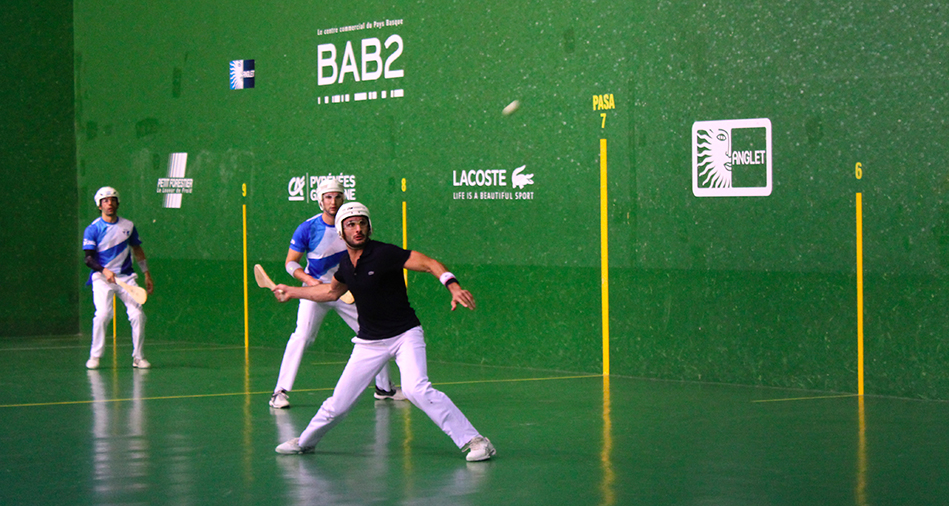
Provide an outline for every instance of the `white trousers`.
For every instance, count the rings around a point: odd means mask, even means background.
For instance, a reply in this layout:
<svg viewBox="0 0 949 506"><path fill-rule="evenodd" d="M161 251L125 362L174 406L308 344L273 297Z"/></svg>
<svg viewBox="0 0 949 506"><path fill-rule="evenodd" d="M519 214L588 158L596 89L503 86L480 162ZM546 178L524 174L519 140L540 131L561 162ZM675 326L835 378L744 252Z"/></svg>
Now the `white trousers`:
<svg viewBox="0 0 949 506"><path fill-rule="evenodd" d="M447 395L433 388L427 374L427 363L423 330L418 326L404 333L386 340L370 341L354 338L353 352L331 396L322 405L300 437L299 444L304 447L315 446L328 431L343 419L355 403L367 383L390 359L394 358L399 368L403 392L409 401L424 412L461 448L479 433Z"/></svg>
<svg viewBox="0 0 949 506"><path fill-rule="evenodd" d="M331 302L319 303L301 298L299 305L296 328L294 332L289 338L282 361L274 393L283 390L288 392L292 390L304 352L316 339L321 323L330 310L335 310L344 321L354 332L358 333L357 311L354 304L347 304L339 300ZM375 380L377 388L388 391L392 389L389 373L388 363L380 371Z"/></svg>
<svg viewBox="0 0 949 506"><path fill-rule="evenodd" d="M112 295L114 294L124 303L131 326L133 347L132 358L144 358L142 349L144 338L144 330L146 318L141 305L134 301L129 293L119 286L108 283L103 275L97 272L93 274L92 279L93 298L95 309L90 356L98 358L102 356L105 344L106 327L113 317L113 308ZM127 276L116 275L116 278L132 286L138 286L135 280L136 275Z"/></svg>

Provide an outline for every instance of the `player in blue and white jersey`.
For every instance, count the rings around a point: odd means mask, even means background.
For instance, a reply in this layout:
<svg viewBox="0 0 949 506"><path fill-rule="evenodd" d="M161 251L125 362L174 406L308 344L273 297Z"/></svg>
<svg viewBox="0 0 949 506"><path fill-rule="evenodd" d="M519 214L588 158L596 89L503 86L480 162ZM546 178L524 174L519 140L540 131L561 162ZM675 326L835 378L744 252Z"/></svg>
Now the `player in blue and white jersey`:
<svg viewBox="0 0 949 506"><path fill-rule="evenodd" d="M287 272L306 286L313 286L323 283L330 283L347 248L335 229L335 214L345 201L343 185L335 178L327 178L317 187L318 200L322 213L312 217L298 227L292 237L285 263ZM319 303L308 300L300 300L296 328L288 341L275 388L268 405L274 408L282 409L290 406L287 393L291 392L305 349L314 342L323 319L330 310L335 310L347 325L358 333L358 315L355 305L341 300ZM375 399L406 400L401 390L391 384L387 363L375 378ZM299 262L306 255L306 267L301 266Z"/></svg>
<svg viewBox="0 0 949 506"><path fill-rule="evenodd" d="M119 194L114 188L106 186L96 192L94 200L102 215L86 227L83 238L83 247L86 265L92 270L87 284L92 284L95 310L90 357L86 363L88 369L97 369L105 344L105 329L113 316L112 294L118 296L125 305L132 330L133 352L133 368L147 368L151 366L143 355L144 328L146 319L141 305L135 301L127 291L116 284L116 280L120 280L132 286L138 286L132 264L133 254L145 278L147 293L153 293L153 281L147 266L146 257L134 223L118 216Z"/></svg>

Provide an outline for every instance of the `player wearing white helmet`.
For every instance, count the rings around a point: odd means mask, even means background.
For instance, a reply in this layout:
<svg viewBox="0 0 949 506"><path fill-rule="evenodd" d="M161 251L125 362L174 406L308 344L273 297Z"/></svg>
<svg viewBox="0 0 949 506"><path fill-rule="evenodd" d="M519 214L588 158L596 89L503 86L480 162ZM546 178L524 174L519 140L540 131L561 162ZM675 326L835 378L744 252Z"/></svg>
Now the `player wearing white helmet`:
<svg viewBox="0 0 949 506"><path fill-rule="evenodd" d="M92 269L87 283L92 285L95 310L90 358L85 362L88 369L97 369L105 345L105 328L113 317L112 294L118 296L125 305L132 330L133 351L133 367L140 368L151 367L143 354L144 328L146 320L142 307L127 291L115 283L120 280L132 286L138 286L132 264L133 255L145 278L147 293L153 293L154 284L147 266L146 257L136 228L133 222L118 216L119 194L113 187L104 186L95 193L94 200L101 215L84 230L83 247L86 265Z"/></svg>
<svg viewBox="0 0 949 506"><path fill-rule="evenodd" d="M334 226L337 213L344 201L344 188L336 178L327 178L319 184L317 191L318 200L322 213L312 217L298 227L292 237L285 263L287 272L306 286L313 286L330 282L346 249L345 243L338 235ZM336 300L321 303L301 299L298 310L296 329L288 340L274 392L269 402L271 407L281 409L290 407L288 393L292 390L304 352L315 340L322 322L328 312L334 310L355 333L359 331L357 310L355 305ZM405 400L401 392L391 384L387 363L375 378L376 399ZM301 266L299 262L306 254L306 267Z"/></svg>
<svg viewBox="0 0 949 506"><path fill-rule="evenodd" d="M424 337L421 325L409 302L402 269L431 273L450 290L452 311L459 305L475 310L474 298L440 262L416 251L406 250L390 244L369 240L372 231L368 208L359 203L351 202L342 206L336 216L339 233L345 242L347 249L332 280L316 286L301 287L275 286L273 293L281 303L293 298L323 302L338 300L348 289L354 296L359 312L359 329L350 358L332 394L322 405L300 437L289 440L276 448L277 453L292 454L309 453L327 432L345 417L356 401L366 382L393 357L399 366L404 394L410 402L425 412L463 451L468 450L467 461L489 460L496 452L491 442L480 434L447 396L433 387L428 377Z"/></svg>

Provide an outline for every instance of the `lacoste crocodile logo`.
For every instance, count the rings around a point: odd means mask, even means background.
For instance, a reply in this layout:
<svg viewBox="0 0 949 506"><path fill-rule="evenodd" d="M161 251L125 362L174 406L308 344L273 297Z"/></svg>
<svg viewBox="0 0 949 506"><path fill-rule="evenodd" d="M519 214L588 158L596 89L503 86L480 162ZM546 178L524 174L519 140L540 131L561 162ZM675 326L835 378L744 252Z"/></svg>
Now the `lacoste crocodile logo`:
<svg viewBox="0 0 949 506"><path fill-rule="evenodd" d="M515 189L520 188L524 188L528 184L532 184L534 183L532 179L534 174L521 174L526 167L526 165L522 165L522 166L514 170L512 174L512 187Z"/></svg>

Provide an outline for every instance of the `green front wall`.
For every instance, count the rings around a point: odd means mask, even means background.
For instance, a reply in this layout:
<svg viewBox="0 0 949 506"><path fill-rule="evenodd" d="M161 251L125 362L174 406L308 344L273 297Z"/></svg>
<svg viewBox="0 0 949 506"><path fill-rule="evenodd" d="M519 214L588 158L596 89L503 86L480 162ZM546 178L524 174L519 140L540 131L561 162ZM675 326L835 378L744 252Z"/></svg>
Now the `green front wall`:
<svg viewBox="0 0 949 506"><path fill-rule="evenodd" d="M97 215L89 200L97 187L108 183L122 190L122 214L137 222L158 286L148 306L150 338L243 343L242 212L246 205L248 264L261 263L281 282L289 238L297 224L319 211L315 204L288 200L291 177L345 173L356 176L356 197L370 207L377 240L402 243L402 202L406 203L409 246L444 261L480 301L476 313L447 312L448 295L429 277L411 274L408 288L425 325L432 359L599 373L602 337L600 288L600 139L607 139L611 373L623 375L849 391L857 390L856 192L863 195L867 393L949 399L946 294L949 257L946 156L947 12L939 3L905 6L879 2L587 2L564 5L547 2L237 2L143 3L75 1L76 130L80 229ZM773 136L774 188L769 197L696 198L691 191L691 127L695 121L769 117ZM318 44L352 42L358 58L362 38L402 36L404 77L318 86ZM453 192L486 190L454 186L456 172L515 169L523 164L533 176L533 200L456 200ZM280 346L292 331L295 305L277 306L268 294L252 286L249 296L251 343ZM183 196L182 209L164 209L155 188L172 152L187 152L194 192ZM239 59L256 60L256 88L234 92L228 88L228 62ZM320 103L324 96L403 88L404 98L333 104ZM333 317L316 347L344 351L348 331ZM386 19L404 21L403 25L326 35L318 30ZM616 109L593 110L593 95L612 94ZM82 329L88 332L92 296L82 291ZM523 106L507 117L500 110L517 98Z"/></svg>

